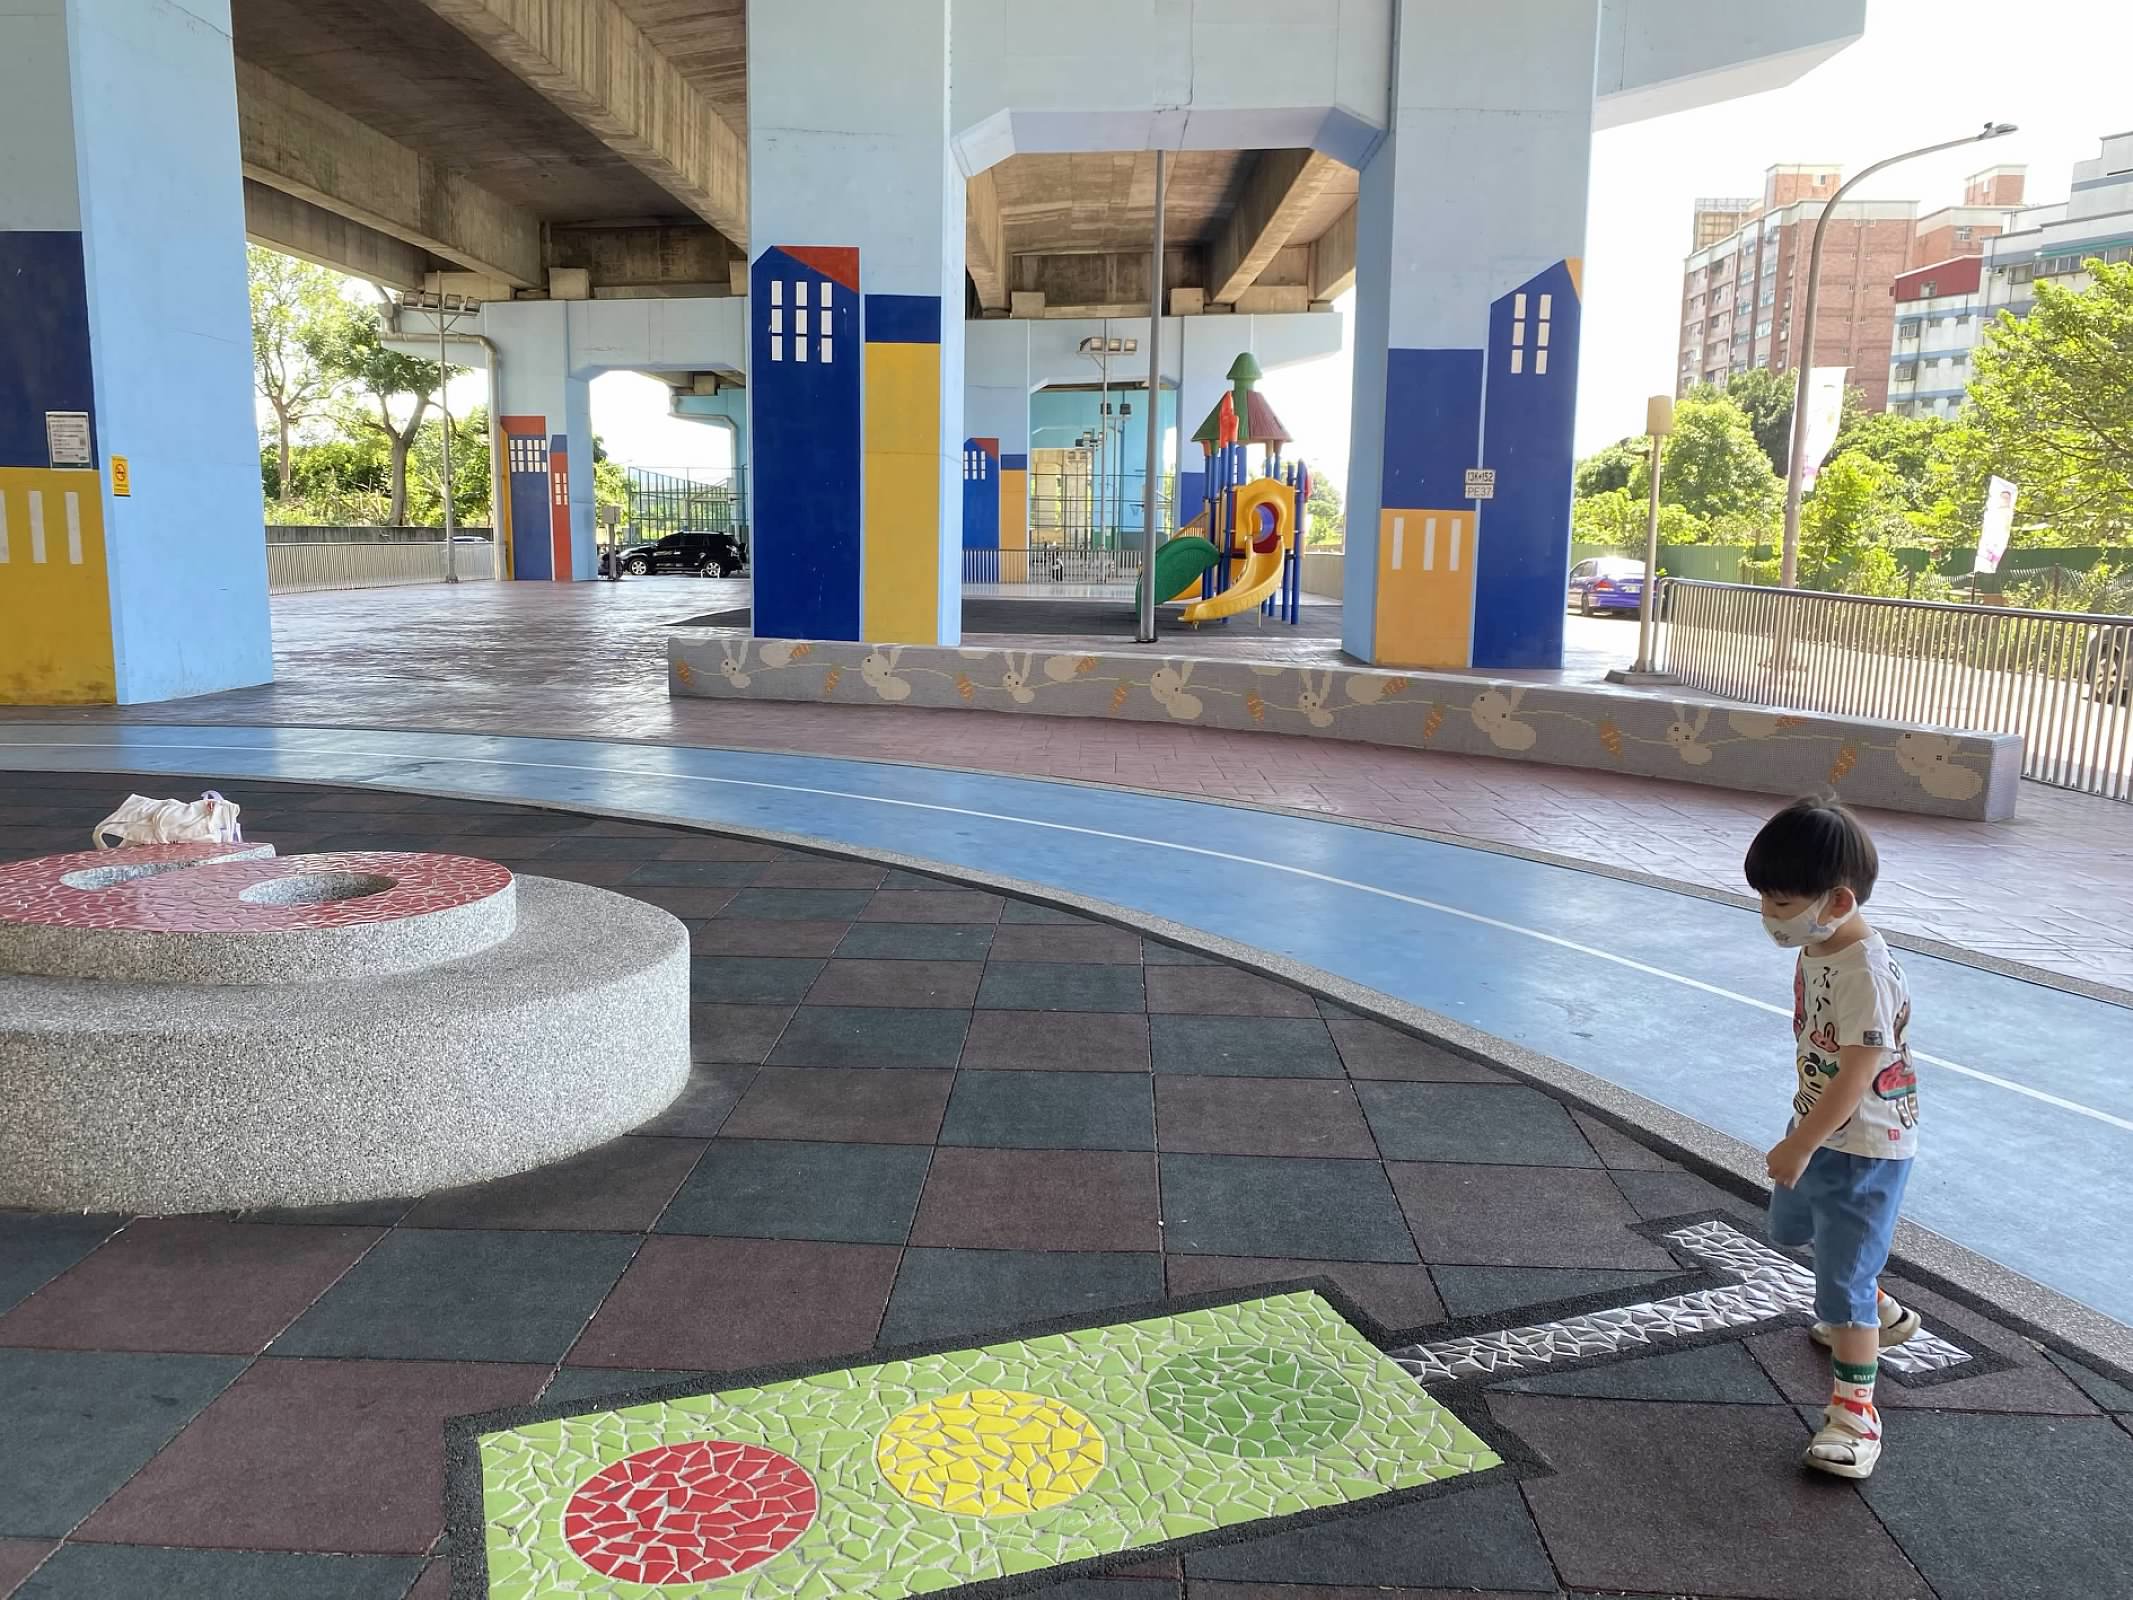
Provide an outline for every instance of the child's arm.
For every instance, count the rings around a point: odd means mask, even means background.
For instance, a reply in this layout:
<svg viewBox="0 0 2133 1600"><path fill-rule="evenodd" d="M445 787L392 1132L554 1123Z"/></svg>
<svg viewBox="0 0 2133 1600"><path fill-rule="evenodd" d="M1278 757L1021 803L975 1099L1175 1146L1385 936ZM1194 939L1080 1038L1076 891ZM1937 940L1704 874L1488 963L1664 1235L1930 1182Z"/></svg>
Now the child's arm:
<svg viewBox="0 0 2133 1600"><path fill-rule="evenodd" d="M1849 1044L1839 1050L1839 1071L1836 1078L1827 1084L1811 1109L1767 1156L1767 1170L1774 1181L1789 1187L1796 1183L1812 1154L1826 1139L1852 1117L1877 1072L1887 1063L1891 1052L1883 1048Z"/></svg>

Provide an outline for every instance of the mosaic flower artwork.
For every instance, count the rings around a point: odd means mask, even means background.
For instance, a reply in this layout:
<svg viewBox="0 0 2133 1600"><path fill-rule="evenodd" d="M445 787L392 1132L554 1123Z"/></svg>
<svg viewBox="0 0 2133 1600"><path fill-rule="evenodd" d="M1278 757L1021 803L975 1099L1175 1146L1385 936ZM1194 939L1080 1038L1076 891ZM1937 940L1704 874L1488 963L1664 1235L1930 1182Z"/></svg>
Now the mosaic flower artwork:
<svg viewBox="0 0 2133 1600"><path fill-rule="evenodd" d="M738 1600L892 1600L1050 1570L1274 1518L1339 1508L1499 1467L1488 1447L1315 1293L1295 1292L1149 1319L843 1369L728 1391L653 1402L483 1432L477 1441L488 1595L497 1600L555 1596L731 1596Z"/></svg>

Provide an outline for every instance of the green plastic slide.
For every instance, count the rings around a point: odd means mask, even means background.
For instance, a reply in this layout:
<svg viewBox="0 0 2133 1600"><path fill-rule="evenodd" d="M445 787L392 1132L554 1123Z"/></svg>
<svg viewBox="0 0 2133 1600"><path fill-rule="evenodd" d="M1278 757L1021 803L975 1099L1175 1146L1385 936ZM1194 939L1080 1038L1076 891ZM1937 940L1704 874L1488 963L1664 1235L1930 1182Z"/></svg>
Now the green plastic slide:
<svg viewBox="0 0 2133 1600"><path fill-rule="evenodd" d="M1156 549L1154 565L1154 593L1158 604L1184 597L1184 591L1196 584L1204 572L1216 564L1220 557L1215 545L1203 538L1188 535L1171 539Z"/></svg>

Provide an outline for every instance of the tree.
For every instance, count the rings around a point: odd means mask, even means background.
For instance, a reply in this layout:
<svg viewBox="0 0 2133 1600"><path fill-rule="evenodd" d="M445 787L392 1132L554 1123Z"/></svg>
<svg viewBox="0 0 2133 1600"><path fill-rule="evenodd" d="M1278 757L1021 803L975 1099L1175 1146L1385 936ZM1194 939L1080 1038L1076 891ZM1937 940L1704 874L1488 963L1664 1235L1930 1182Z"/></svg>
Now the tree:
<svg viewBox="0 0 2133 1600"><path fill-rule="evenodd" d="M320 410L331 387L323 358L351 311L336 273L268 249L248 245L247 259L256 388L274 413L278 470L272 489L273 497L287 502L292 490L292 435L301 424Z"/></svg>
<svg viewBox="0 0 2133 1600"><path fill-rule="evenodd" d="M352 315L345 320L323 356L326 371L359 391L361 398L343 408L340 419L350 430L380 436L388 453L388 525L404 525L408 514L407 457L441 383L439 364L401 354L383 345L379 320L372 316ZM404 409L404 420L395 414Z"/></svg>
<svg viewBox="0 0 2133 1600"><path fill-rule="evenodd" d="M1891 412L1869 412L1847 411L1833 447L1833 456L1856 453L1878 462L1890 473L1890 487L1908 511L1924 511L1932 500L1931 472L1945 437L1956 424L1944 418L1910 417Z"/></svg>
<svg viewBox="0 0 2133 1600"><path fill-rule="evenodd" d="M1609 445L1577 464L1574 479L1574 493L1580 497L1602 494L1614 490L1626 490L1645 458L1647 446L1643 436L1628 436Z"/></svg>
<svg viewBox="0 0 2133 1600"><path fill-rule="evenodd" d="M2035 305L2025 320L2003 312L1976 353L1965 418L1975 430L1990 470L2021 485L2018 517L2034 543L2116 546L2133 540L2133 320L2133 264L2091 260L2085 264L2092 284L2080 292L2038 280Z"/></svg>
<svg viewBox="0 0 2133 1600"><path fill-rule="evenodd" d="M1796 375L1757 367L1731 376L1722 392L1744 412L1756 442L1763 451L1775 475L1783 478L1790 452L1790 440L1796 385Z"/></svg>
<svg viewBox="0 0 2133 1600"><path fill-rule="evenodd" d="M1311 492L1305 510L1308 543L1313 546L1341 548L1345 541L1344 510L1339 487L1333 474L1311 467Z"/></svg>
<svg viewBox="0 0 2133 1600"><path fill-rule="evenodd" d="M1613 489L1575 498L1572 505L1572 531L1575 542L1603 546L1641 557L1647 536L1648 497L1634 499L1626 489ZM1661 504L1659 533L1662 544L1684 544L1702 542L1703 529L1689 512L1679 505Z"/></svg>
<svg viewBox="0 0 2133 1600"><path fill-rule="evenodd" d="M1666 438L1660 491L1662 504L1678 505L1724 542L1754 542L1770 531L1783 500L1782 486L1753 434L1748 417L1733 399L1707 388L1690 394L1676 405L1673 432ZM1628 489L1634 498L1648 494L1650 469L1640 461Z"/></svg>
<svg viewBox="0 0 2133 1600"><path fill-rule="evenodd" d="M1891 470L1863 452L1854 450L1838 454L1821 470L1814 490L1801 507L1800 567L1824 580L1835 570L1855 563L1868 548L1888 545L1903 524L1901 503Z"/></svg>
<svg viewBox="0 0 2133 1600"><path fill-rule="evenodd" d="M492 520L489 442L486 407L474 406L466 416L452 418L452 453L453 505L456 522L465 526ZM442 524L442 415L434 413L424 422L410 448L407 517L412 525Z"/></svg>

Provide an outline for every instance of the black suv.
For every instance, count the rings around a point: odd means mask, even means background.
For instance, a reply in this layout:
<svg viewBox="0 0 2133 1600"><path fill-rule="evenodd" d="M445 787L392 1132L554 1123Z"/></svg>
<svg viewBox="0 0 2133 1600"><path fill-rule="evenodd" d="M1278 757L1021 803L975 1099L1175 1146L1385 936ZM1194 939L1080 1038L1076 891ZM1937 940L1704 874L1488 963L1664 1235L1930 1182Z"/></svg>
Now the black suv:
<svg viewBox="0 0 2133 1600"><path fill-rule="evenodd" d="M745 560L738 541L728 533L685 532L664 537L656 541L629 545L603 554L601 572L606 575L618 561L623 572L638 576L660 573L683 572L722 578L741 571Z"/></svg>

